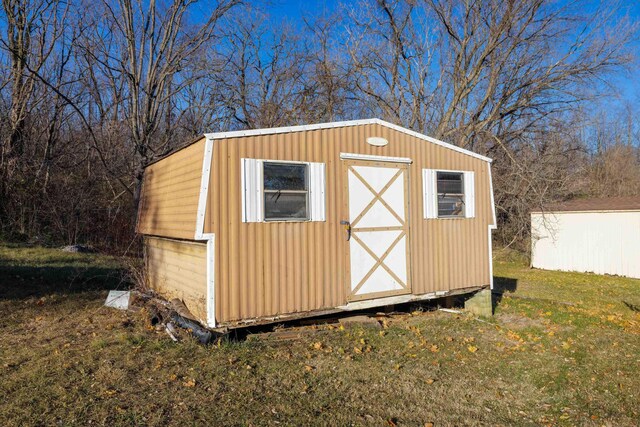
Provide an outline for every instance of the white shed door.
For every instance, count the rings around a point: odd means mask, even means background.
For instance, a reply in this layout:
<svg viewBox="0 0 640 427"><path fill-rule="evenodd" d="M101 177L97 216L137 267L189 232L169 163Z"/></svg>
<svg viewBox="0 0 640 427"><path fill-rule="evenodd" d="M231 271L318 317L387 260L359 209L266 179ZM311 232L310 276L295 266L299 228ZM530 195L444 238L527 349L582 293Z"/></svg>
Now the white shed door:
<svg viewBox="0 0 640 427"><path fill-rule="evenodd" d="M345 161L348 188L347 197L348 220L350 224L350 238L348 246L349 270L347 280L350 286L349 300L352 301L410 293L409 277L408 176L408 165L397 163L354 161Z"/></svg>

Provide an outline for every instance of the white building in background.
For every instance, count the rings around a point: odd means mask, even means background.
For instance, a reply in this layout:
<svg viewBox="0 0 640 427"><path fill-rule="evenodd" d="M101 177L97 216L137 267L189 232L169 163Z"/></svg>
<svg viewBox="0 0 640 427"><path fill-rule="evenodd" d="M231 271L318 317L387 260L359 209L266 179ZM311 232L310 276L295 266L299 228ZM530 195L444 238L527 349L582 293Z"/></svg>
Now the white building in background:
<svg viewBox="0 0 640 427"><path fill-rule="evenodd" d="M532 267L541 269L584 272L617 275L635 278L640 278L640 197L620 197L600 199L579 199L552 206L547 211L531 212L532 256Z"/></svg>

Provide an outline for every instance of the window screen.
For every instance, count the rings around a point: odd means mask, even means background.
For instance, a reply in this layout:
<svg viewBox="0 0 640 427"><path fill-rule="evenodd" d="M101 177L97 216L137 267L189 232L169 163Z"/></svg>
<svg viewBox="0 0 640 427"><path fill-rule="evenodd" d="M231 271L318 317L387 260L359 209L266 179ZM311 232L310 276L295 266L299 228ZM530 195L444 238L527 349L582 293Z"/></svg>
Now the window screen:
<svg viewBox="0 0 640 427"><path fill-rule="evenodd" d="M265 220L304 220L309 218L308 199L308 169L306 164L288 164L282 163L264 162L263 166L264 182L264 216Z"/></svg>
<svg viewBox="0 0 640 427"><path fill-rule="evenodd" d="M437 172L438 213L438 217L464 217L465 213L464 174L456 172Z"/></svg>

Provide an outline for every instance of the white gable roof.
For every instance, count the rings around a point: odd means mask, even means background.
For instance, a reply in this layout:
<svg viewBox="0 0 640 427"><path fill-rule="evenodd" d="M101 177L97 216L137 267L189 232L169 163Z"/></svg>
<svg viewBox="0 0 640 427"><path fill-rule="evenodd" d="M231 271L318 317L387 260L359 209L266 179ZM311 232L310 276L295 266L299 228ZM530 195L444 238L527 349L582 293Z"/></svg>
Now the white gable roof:
<svg viewBox="0 0 640 427"><path fill-rule="evenodd" d="M208 140L264 135L286 133L334 128L363 125L372 124L377 124L412 136L479 159L488 162L492 162L492 159L462 148L396 125L376 118L370 119L334 122L316 124L285 127L269 128L226 132L208 133L204 135Z"/></svg>

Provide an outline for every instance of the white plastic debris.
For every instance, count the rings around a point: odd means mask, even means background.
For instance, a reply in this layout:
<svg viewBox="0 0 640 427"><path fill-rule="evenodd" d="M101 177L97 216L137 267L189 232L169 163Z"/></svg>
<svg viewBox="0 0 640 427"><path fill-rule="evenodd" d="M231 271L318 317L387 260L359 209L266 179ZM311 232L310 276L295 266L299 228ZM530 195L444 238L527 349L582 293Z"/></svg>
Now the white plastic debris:
<svg viewBox="0 0 640 427"><path fill-rule="evenodd" d="M458 314L463 314L464 312L459 310L444 308L440 308L439 311L442 311L447 313Z"/></svg>
<svg viewBox="0 0 640 427"><path fill-rule="evenodd" d="M113 290L109 292L109 293L105 302L105 306L122 310L128 310L129 306L130 298L130 291L121 291Z"/></svg>
<svg viewBox="0 0 640 427"><path fill-rule="evenodd" d="M165 326L165 331L174 342L178 342L179 341L177 337L176 338L177 332L175 328L171 322L168 322Z"/></svg>

